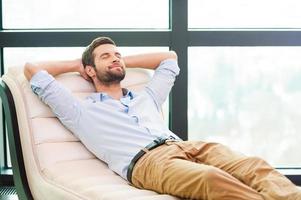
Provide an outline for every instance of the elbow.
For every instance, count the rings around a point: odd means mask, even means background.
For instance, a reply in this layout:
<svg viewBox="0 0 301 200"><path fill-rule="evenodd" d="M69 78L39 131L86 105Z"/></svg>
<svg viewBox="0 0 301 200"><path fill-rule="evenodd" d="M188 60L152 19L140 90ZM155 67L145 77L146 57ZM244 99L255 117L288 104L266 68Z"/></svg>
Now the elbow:
<svg viewBox="0 0 301 200"><path fill-rule="evenodd" d="M178 62L178 57L176 52L174 51L170 51L172 58L173 59L177 62ZM178 65L177 66L176 75L179 75L180 69Z"/></svg>
<svg viewBox="0 0 301 200"><path fill-rule="evenodd" d="M170 54L170 58L176 60L177 62L178 58L177 53L175 51L171 51L169 52Z"/></svg>
<svg viewBox="0 0 301 200"><path fill-rule="evenodd" d="M31 63L29 63L27 62L24 67L24 74L27 80L28 80L29 82L32 77L35 71L35 66Z"/></svg>

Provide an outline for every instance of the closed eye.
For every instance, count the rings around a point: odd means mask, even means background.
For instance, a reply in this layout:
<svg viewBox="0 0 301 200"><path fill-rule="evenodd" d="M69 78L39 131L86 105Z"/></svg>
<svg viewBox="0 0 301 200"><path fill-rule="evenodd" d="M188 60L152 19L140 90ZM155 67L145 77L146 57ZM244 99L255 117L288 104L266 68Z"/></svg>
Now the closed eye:
<svg viewBox="0 0 301 200"><path fill-rule="evenodd" d="M105 53L101 55L100 58L103 59L110 57L109 56L109 54L107 53Z"/></svg>
<svg viewBox="0 0 301 200"><path fill-rule="evenodd" d="M122 57L120 53L118 52L116 52L115 55L117 58L121 58Z"/></svg>

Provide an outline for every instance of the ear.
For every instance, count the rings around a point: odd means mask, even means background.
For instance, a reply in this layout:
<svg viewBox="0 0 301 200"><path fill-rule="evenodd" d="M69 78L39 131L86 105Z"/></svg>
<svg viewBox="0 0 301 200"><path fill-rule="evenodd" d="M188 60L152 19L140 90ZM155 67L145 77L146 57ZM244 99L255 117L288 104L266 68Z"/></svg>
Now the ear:
<svg viewBox="0 0 301 200"><path fill-rule="evenodd" d="M89 65L88 64L85 68L85 71L87 75L91 78L93 78L96 74L94 67L93 67Z"/></svg>

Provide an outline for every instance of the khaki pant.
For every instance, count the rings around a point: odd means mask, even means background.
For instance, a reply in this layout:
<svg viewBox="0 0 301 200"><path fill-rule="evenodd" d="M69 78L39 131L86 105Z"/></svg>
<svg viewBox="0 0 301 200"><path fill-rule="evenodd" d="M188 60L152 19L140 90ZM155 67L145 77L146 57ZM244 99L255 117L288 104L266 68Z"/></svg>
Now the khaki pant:
<svg viewBox="0 0 301 200"><path fill-rule="evenodd" d="M248 157L232 151L228 148L220 144L212 143L184 141L185 142L168 142L150 151L140 158L134 167L132 178L133 185L137 187L156 191L159 193L169 194L183 198L190 199L213 200L301 200L301 193L293 183L275 170L263 160L255 157Z"/></svg>

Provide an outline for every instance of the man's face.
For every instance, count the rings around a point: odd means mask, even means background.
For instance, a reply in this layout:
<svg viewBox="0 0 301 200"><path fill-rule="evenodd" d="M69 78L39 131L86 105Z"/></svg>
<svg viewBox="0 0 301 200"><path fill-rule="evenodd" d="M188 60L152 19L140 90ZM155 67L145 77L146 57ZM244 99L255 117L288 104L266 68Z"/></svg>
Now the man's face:
<svg viewBox="0 0 301 200"><path fill-rule="evenodd" d="M124 79L125 75L125 64L122 58L121 59L121 55L117 49L117 47L111 44L103 44L94 49L93 53L94 55L94 59L96 75L99 81L107 85L117 83Z"/></svg>

